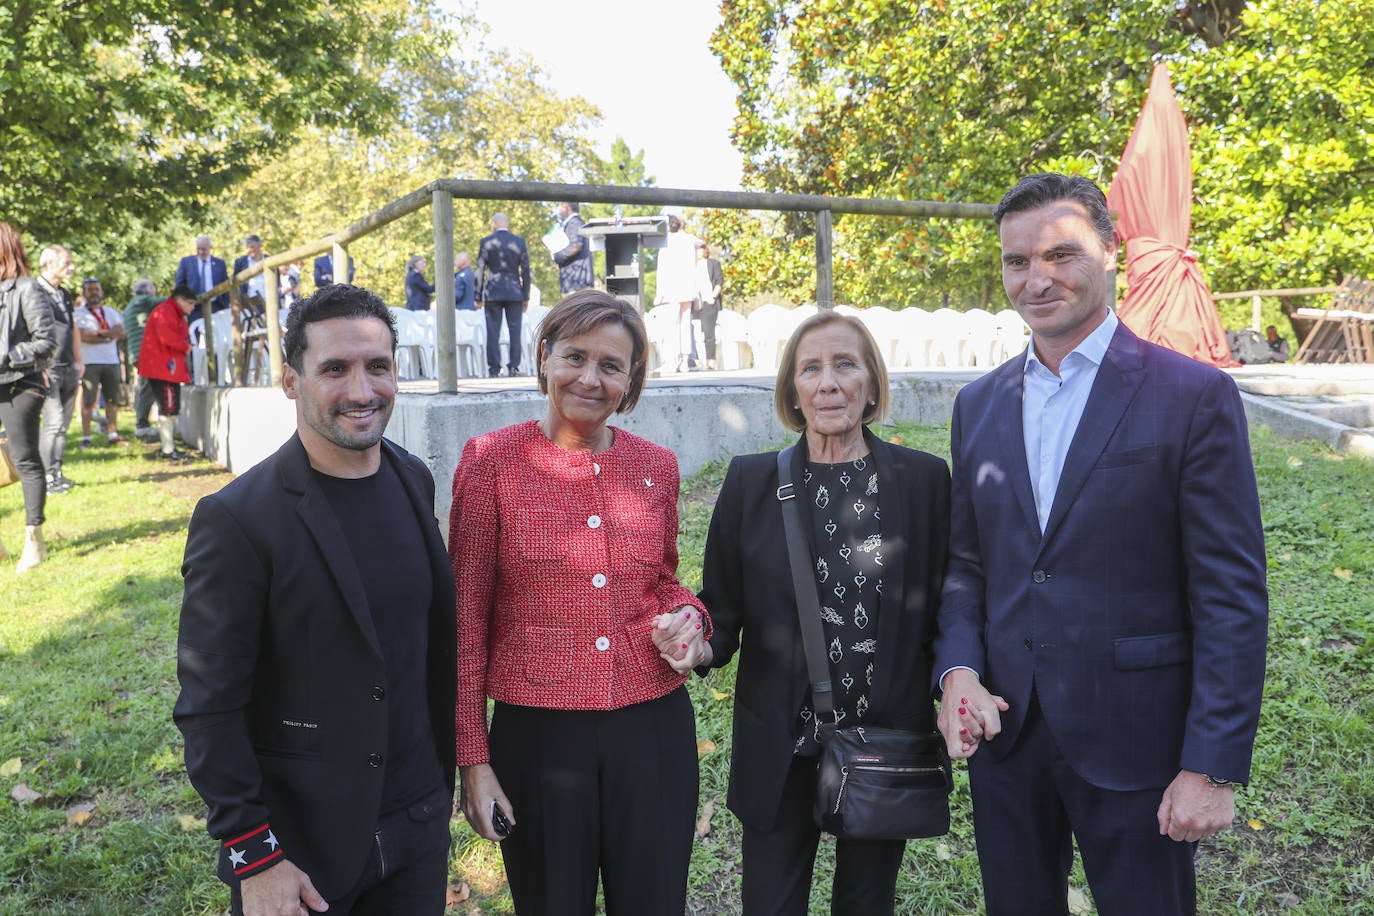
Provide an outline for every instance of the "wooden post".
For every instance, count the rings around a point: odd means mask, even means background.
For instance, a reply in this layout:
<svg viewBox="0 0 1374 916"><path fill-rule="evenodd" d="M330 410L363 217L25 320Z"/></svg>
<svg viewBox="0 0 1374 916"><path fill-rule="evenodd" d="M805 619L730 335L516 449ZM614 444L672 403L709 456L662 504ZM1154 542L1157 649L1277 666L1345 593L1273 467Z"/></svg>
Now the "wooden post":
<svg viewBox="0 0 1374 916"><path fill-rule="evenodd" d="M815 212L815 250L817 273L817 283L816 288L817 304L820 309L834 309L834 297L832 239L832 212L826 208Z"/></svg>
<svg viewBox="0 0 1374 916"><path fill-rule="evenodd" d="M215 348L214 328L211 302L213 297L205 296L201 303L204 341L205 345L205 358L207 387L212 388L218 386L218 362L220 357Z"/></svg>
<svg viewBox="0 0 1374 916"><path fill-rule="evenodd" d="M265 286L265 309L266 337L269 360L270 383L275 387L280 387L283 360L281 341L280 304L279 279L276 267L264 270Z"/></svg>
<svg viewBox="0 0 1374 916"><path fill-rule="evenodd" d="M1255 294L1252 298L1252 329L1263 334L1261 313L1262 301L1261 296Z"/></svg>
<svg viewBox="0 0 1374 916"><path fill-rule="evenodd" d="M231 369L231 387L235 385L244 386L247 382L246 378L248 365L243 348L243 337L241 321L241 312L242 308L238 282L231 280L230 292L231 338L230 365Z"/></svg>
<svg viewBox="0 0 1374 916"><path fill-rule="evenodd" d="M346 247L340 243L334 242L332 252L332 274L334 283L351 283L348 267L348 256Z"/></svg>
<svg viewBox="0 0 1374 916"><path fill-rule="evenodd" d="M436 189L433 193L432 216L433 220L435 296L432 307L434 311L436 338L436 371L438 390L442 393L456 392L457 376L455 299L454 294L454 271L453 206L452 193Z"/></svg>

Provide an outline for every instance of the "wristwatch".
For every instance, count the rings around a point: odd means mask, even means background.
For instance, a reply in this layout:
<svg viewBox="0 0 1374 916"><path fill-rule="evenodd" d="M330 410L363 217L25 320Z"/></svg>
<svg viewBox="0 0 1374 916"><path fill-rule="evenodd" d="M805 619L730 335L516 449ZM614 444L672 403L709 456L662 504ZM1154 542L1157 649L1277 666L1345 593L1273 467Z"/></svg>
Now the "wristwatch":
<svg viewBox="0 0 1374 916"><path fill-rule="evenodd" d="M1232 785L1232 781L1226 778L1203 774L1203 777L1209 786L1213 788L1227 787Z"/></svg>

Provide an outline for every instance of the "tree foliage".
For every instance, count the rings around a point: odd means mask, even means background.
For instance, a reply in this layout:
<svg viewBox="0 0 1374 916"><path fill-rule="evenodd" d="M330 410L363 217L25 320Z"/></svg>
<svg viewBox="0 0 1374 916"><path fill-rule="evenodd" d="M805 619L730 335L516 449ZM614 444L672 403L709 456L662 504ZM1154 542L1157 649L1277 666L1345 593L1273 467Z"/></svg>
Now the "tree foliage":
<svg viewBox="0 0 1374 916"><path fill-rule="evenodd" d="M425 55L425 35L405 28L408 5L382 0L243 0L211 4L181 0L104 0L94 4L57 0L0 0L0 172L0 213L38 238L72 240L116 233L178 215L193 216L206 201L237 182L281 148L299 125L375 130L396 111L387 71L366 65L375 60L402 62Z"/></svg>
<svg viewBox="0 0 1374 916"><path fill-rule="evenodd" d="M607 166L596 154L587 134L600 113L584 99L559 97L546 74L524 54L485 45L485 26L469 17L414 10L411 25L428 35L437 52L420 58L389 63L396 95L395 111L371 137L345 127L307 127L297 131L292 144L217 201L213 217L234 240L254 231L263 237L269 252L283 250L336 231L437 178L582 182L600 176ZM428 256L430 282L441 267L433 263L434 240L431 208L427 207L355 241L349 249L357 264L356 282L377 290L389 303L402 303L406 258L414 253ZM509 214L512 230L528 240L535 283L547 295L558 290L556 267L538 239L551 228L556 202L472 201L454 199L454 248L476 259L478 241L490 231L490 217L498 210Z"/></svg>
<svg viewBox="0 0 1374 916"><path fill-rule="evenodd" d="M1108 186L1140 109L1154 61L1168 61L1190 128L1195 177L1194 245L1217 290L1331 282L1374 267L1374 165L1374 32L1365 27L1367 0L923 0L725 0L712 47L740 92L734 139L746 158L746 183L766 190L945 201L993 202L1027 171L1053 169L1084 174ZM990 225L976 222L912 222L851 218L836 220L836 298L840 301L975 305L997 300L995 236ZM756 268L740 273L746 284L770 260L793 264L771 270L789 277L811 258L808 221L795 217L736 251Z"/></svg>

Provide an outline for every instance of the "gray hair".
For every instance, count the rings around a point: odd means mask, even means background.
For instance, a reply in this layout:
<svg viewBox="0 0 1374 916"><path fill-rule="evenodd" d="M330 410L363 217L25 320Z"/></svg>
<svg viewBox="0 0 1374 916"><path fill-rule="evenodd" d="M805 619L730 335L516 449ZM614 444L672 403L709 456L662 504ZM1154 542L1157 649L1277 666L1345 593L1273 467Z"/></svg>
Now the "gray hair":
<svg viewBox="0 0 1374 916"><path fill-rule="evenodd" d="M148 295L156 295L157 291L154 282L147 278L141 278L134 281L132 289L135 294Z"/></svg>
<svg viewBox="0 0 1374 916"><path fill-rule="evenodd" d="M41 271L45 271L51 266L60 261L63 256L70 258L70 251L61 245L53 244L43 248L40 253L39 262Z"/></svg>

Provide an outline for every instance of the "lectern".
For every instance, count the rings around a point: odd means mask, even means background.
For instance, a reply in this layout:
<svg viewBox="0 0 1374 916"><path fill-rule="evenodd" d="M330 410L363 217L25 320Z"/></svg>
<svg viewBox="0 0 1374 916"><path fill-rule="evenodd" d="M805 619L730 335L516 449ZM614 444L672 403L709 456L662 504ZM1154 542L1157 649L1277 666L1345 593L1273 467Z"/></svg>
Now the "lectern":
<svg viewBox="0 0 1374 916"><path fill-rule="evenodd" d="M603 218L589 220L581 229L581 234L590 239L592 251L604 251L606 291L631 304L642 314L645 310L642 281L643 250L651 248L664 248L667 242L667 216L647 216L643 217Z"/></svg>

